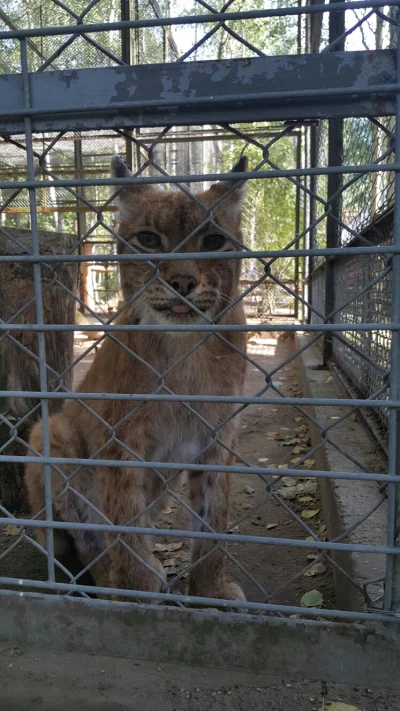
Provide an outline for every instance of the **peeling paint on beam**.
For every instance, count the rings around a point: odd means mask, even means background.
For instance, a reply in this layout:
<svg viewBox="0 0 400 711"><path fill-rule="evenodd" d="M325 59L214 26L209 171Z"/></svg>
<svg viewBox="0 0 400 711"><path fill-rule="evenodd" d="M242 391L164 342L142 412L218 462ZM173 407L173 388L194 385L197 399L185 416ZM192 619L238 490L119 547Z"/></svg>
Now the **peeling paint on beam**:
<svg viewBox="0 0 400 711"><path fill-rule="evenodd" d="M374 115L381 116L394 114L396 74L395 52L391 50L382 51L336 52L316 55L256 58L131 67L122 66L106 68L36 73L30 75L33 131L87 130L122 127L127 128L172 125L200 125L205 123L285 120ZM0 75L0 130L4 135L23 132L25 114L21 75Z"/></svg>

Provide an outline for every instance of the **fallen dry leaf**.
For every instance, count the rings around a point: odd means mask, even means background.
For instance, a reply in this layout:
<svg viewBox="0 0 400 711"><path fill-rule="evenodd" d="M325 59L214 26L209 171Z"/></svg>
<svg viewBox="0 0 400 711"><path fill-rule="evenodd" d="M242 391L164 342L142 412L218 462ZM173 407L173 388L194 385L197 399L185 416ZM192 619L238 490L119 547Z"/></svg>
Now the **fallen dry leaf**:
<svg viewBox="0 0 400 711"><path fill-rule="evenodd" d="M244 489L245 492L249 494L253 494L255 490L255 489L249 486L245 486Z"/></svg>
<svg viewBox="0 0 400 711"><path fill-rule="evenodd" d="M315 464L315 460L313 459L307 459L303 462L302 466L305 468L310 468L314 466Z"/></svg>
<svg viewBox="0 0 400 711"><path fill-rule="evenodd" d="M300 445L293 448L295 449L292 450L292 454L299 454L303 453L308 450L307 449L304 445Z"/></svg>
<svg viewBox="0 0 400 711"><path fill-rule="evenodd" d="M278 523L268 523L267 526L267 530L273 529L274 528L278 526Z"/></svg>
<svg viewBox="0 0 400 711"><path fill-rule="evenodd" d="M315 560L317 558L317 554L315 553L310 553L307 555L307 559L310 560ZM312 539L312 537L308 537L308 540Z"/></svg>
<svg viewBox="0 0 400 711"><path fill-rule="evenodd" d="M271 411L275 413L279 411L279 408L272 408Z"/></svg>
<svg viewBox="0 0 400 711"><path fill-rule="evenodd" d="M269 458L263 457L261 458L260 458L257 460L261 463L263 463L269 461Z"/></svg>
<svg viewBox="0 0 400 711"><path fill-rule="evenodd" d="M303 433L307 431L308 429L307 425L303 424L301 425L300 425L296 428L296 432L301 433Z"/></svg>
<svg viewBox="0 0 400 711"><path fill-rule="evenodd" d="M317 489L318 487L317 482L314 477L313 478L307 479L307 481L298 483L297 492L299 494L315 495L317 493Z"/></svg>
<svg viewBox="0 0 400 711"><path fill-rule="evenodd" d="M303 418L302 416L299 416L294 418L295 422L300 422L304 419Z"/></svg>
<svg viewBox="0 0 400 711"><path fill-rule="evenodd" d="M11 536L15 536L19 535L21 528L14 524L10 524L5 527L4 532L6 535Z"/></svg>
<svg viewBox="0 0 400 711"><path fill-rule="evenodd" d="M305 496L300 496L298 500L305 503L309 502L313 500L313 497L308 495L303 495Z"/></svg>
<svg viewBox="0 0 400 711"><path fill-rule="evenodd" d="M286 469L288 468L288 464L286 463L284 464L279 464L277 468L280 469Z"/></svg>
<svg viewBox="0 0 400 711"><path fill-rule="evenodd" d="M176 561L174 558L170 558L163 561L163 566L166 568L171 567L175 565Z"/></svg>
<svg viewBox="0 0 400 711"><path fill-rule="evenodd" d="M282 478L282 483L283 481L284 486L289 487L293 487L297 486L297 480L293 477L287 477L287 476Z"/></svg>
<svg viewBox="0 0 400 711"><path fill-rule="evenodd" d="M166 509L162 511L162 514L167 515L171 514L173 510L171 507L167 507Z"/></svg>
<svg viewBox="0 0 400 711"><path fill-rule="evenodd" d="M309 577L316 577L314 576L320 575L326 572L326 567L323 563L319 562L315 564L305 573L304 572L304 576Z"/></svg>
<svg viewBox="0 0 400 711"><path fill-rule="evenodd" d="M304 519L309 519L313 518L319 514L320 513L320 509L316 509L312 510L310 509L306 509L301 512L301 517Z"/></svg>
<svg viewBox="0 0 400 711"><path fill-rule="evenodd" d="M296 489L292 487L288 488L286 488L282 487L277 490L277 494L282 498L285 500L294 500L296 497Z"/></svg>

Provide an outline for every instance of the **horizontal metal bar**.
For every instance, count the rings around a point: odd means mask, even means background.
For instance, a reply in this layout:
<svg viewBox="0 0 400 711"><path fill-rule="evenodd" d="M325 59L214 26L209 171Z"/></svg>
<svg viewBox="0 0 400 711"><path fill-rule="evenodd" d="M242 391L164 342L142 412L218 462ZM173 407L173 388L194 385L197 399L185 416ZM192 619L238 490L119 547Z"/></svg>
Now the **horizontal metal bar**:
<svg viewBox="0 0 400 711"><path fill-rule="evenodd" d="M211 606L209 599L169 595L164 606L104 600L73 598L59 595L28 592L17 580L14 586L21 589L0 591L0 605L4 613L0 619L0 639L3 644L24 649L39 647L60 652L113 656L145 662L174 664L220 670L244 671L278 677L287 677L290 669L290 678L316 680L369 687L399 688L398 660L400 655L400 639L396 616L389 614L342 611L331 609L315 609L259 603L229 602L224 611L172 607L174 602L191 602L194 607ZM270 614L242 614L248 610L260 609ZM214 600L214 607L224 606L224 601ZM57 592L69 592L58 583ZM300 615L302 619L290 619L286 615ZM128 597L124 589L119 596Z"/></svg>
<svg viewBox="0 0 400 711"><path fill-rule="evenodd" d="M38 528L77 531L77 530L109 532L114 533L131 533L134 529L135 535L168 536L192 539L201 539L219 541L293 547L308 549L349 551L363 553L379 553L385 555L400 555L400 548L387 546L337 543L333 542L313 541L275 537L260 536L236 534L210 533L181 529L166 529L115 525L58 521L47 521L17 518L13 517L1 517L0 526L13 524L22 527L33 526ZM278 471L282 474L282 470Z"/></svg>
<svg viewBox="0 0 400 711"><path fill-rule="evenodd" d="M296 478L304 478L306 470L302 470L290 468L284 470L273 467L236 466L196 464L181 462L167 462L90 458L69 458L34 456L7 455L1 454L0 463L12 463L24 465L28 463L43 464L92 466L101 467L147 469L205 472L226 472L232 474L289 476ZM360 472L349 472L313 470L308 474L315 478L328 479L363 480L400 485L400 477L395 475L387 475L378 473ZM348 405L351 406L351 400Z"/></svg>
<svg viewBox="0 0 400 711"><path fill-rule="evenodd" d="M296 249L266 250L253 250L214 252L133 253L125 254L97 254L94 259L93 255L67 254L45 254L41 255L27 254L0 254L0 262L19 263L52 263L75 262L119 262L156 261L207 260L264 258L320 256L339 256L344 257L348 256L396 254L400 253L399 247L387 245L370 246L330 248ZM5 243L3 239L2 250Z"/></svg>
<svg viewBox="0 0 400 711"><path fill-rule="evenodd" d="M0 32L0 40L19 39L31 37L37 37L80 34L98 32L108 32L125 29L208 23L221 21L255 19L264 19L272 17L293 16L306 14L325 13L340 10L355 10L365 8L375 8L398 5L398 0L368 0L370 1L342 2L335 3L333 8L328 5L321 4L310 6L266 9L232 12L217 12L210 14L155 18L114 22L110 23L94 23L34 28L14 29Z"/></svg>
<svg viewBox="0 0 400 711"><path fill-rule="evenodd" d="M279 100L299 98L304 99L332 97L337 97L343 95L358 96L376 94L381 95L400 92L400 84L395 83L371 84L367 86L348 86L326 87L320 89L308 88L297 90L281 90L246 94L247 101L254 101ZM122 111L132 109L142 109L185 106L189 103L195 107L206 103L211 99L214 104L224 104L241 100L241 95L237 91L232 94L212 95L193 97L189 98L181 95L165 99L118 101L110 103L109 111ZM50 113L48 107L37 107L24 109L4 110L0 111L0 118L5 116L18 117L33 117ZM74 109L73 113L104 112L104 104L98 104L90 105L82 104ZM53 106L51 114L62 114L68 111L70 107ZM143 65L139 69L145 69L147 65ZM384 51L390 54L390 49ZM104 71L95 69L89 71ZM225 60L220 60L222 65ZM232 60L239 62L243 60ZM3 75L13 77L14 75Z"/></svg>
<svg viewBox="0 0 400 711"><path fill-rule="evenodd" d="M230 122L292 120L315 118L395 114L395 94L400 90L396 75L395 54L392 49L360 52L337 52L321 54L259 57L253 58L165 64L156 72L153 65L126 66L30 73L31 105L27 108L23 101L22 76L17 74L0 75L0 131L4 134L23 133L24 117L31 117L34 131L85 130L150 126L214 124L224 122L228 114ZM50 184L57 188L58 180ZM24 183L17 183L19 189Z"/></svg>
<svg viewBox="0 0 400 711"><path fill-rule="evenodd" d="M100 178L96 179L89 176L85 178L68 180L64 179L42 180L0 181L0 189L8 190L15 189L21 190L34 188L39 189L50 187L70 187L99 186L116 187L134 185L169 184L226 181L232 181L232 175L221 173L207 174L201 173L186 175L163 175L129 178ZM400 164L395 163L385 164L370 164L320 167L314 168L271 170L239 172L235 173L235 181L255 179L259 180L292 177L301 177L309 175L356 174L396 172L400 170ZM101 209L96 206L97 210L101 213Z"/></svg>
<svg viewBox="0 0 400 711"><path fill-rule="evenodd" d="M312 406L365 407L371 408L378 407L393 409L400 408L400 401L386 400L321 398L317 399L304 397L264 397L193 395L184 394L180 395L148 394L109 393L103 392L64 392L9 390L0 390L0 398L17 397L33 399L68 400L111 400L139 402L208 402L283 406L292 405Z"/></svg>
<svg viewBox="0 0 400 711"><path fill-rule="evenodd" d="M213 598L166 593L158 593L117 588L109 588L96 586L96 593L101 595L137 598L148 605L134 605L133 609L139 609L147 617L155 608L150 604L158 601L171 602L179 602L186 605L216 608L235 609L239 612L258 611L289 615L296 614L307 615L312 618L318 618L318 622L321 623L321 618L349 620L356 621L380 622L396 624L400 619L390 612L385 614L372 612L342 611L332 609L308 608L296 606L234 600L236 601ZM86 592L93 595L94 587L80 584L57 583L17 578L0 577L0 585L17 587L21 589L15 595L26 600L27 594L21 591L25 588L50 590L64 592ZM107 614L120 604L124 604L127 612L132 609L132 603L120 603L107 601ZM183 610L177 614L195 614L195 611ZM14 591L0 591L0 601L2 597ZM245 615L245 621L255 620L254 616ZM223 620L227 622L228 612L223 612ZM69 598L65 598L64 606L70 605ZM91 619L93 608L88 611L88 618ZM100 601L90 600L89 604L94 605ZM203 611L203 615L210 621L209 615ZM258 617L258 621L266 621L264 617ZM128 625L129 629L136 629L135 625ZM236 622L236 614L233 621ZM307 621L302 620L303 624ZM47 642L44 646L48 647Z"/></svg>
<svg viewBox="0 0 400 711"><path fill-rule="evenodd" d="M0 331L19 332L62 332L66 331L95 333L120 332L177 332L186 333L193 332L220 333L224 332L265 333L281 331L286 332L348 332L400 331L400 324L382 322L353 324L355 323L313 324L264 324L254 325L202 324L168 324L164 325L148 324L105 324L101 322L94 324L24 324L4 322L0 324Z"/></svg>

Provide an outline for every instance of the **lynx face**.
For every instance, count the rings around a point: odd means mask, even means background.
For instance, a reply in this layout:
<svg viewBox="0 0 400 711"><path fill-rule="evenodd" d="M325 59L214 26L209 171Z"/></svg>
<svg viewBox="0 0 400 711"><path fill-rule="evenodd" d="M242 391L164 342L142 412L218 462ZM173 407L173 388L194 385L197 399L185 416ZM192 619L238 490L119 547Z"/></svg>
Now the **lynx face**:
<svg viewBox="0 0 400 711"><path fill-rule="evenodd" d="M133 186L123 190L118 199L120 214L119 234L123 241L118 244L119 253L131 254L133 249L148 254L155 267L143 262L121 262L121 277L124 299L132 305L131 311L144 322L151 324L176 323L199 323L215 318L224 307L229 305L237 294L241 260L235 259L200 260L188 259L169 261L167 254L174 251L181 253L238 251L241 247L223 233L230 233L239 243L242 239L240 224L240 209L243 192L239 187L230 193L213 211L214 226L209 221L202 225L207 215L207 208L235 184L231 181L213 184L209 190L196 195L200 205L181 191L168 192L152 186ZM120 157L113 160L114 176L125 177L132 174ZM152 253L165 253L166 260L152 260ZM246 160L242 159L233 171L245 170ZM201 225L195 234L185 239Z"/></svg>

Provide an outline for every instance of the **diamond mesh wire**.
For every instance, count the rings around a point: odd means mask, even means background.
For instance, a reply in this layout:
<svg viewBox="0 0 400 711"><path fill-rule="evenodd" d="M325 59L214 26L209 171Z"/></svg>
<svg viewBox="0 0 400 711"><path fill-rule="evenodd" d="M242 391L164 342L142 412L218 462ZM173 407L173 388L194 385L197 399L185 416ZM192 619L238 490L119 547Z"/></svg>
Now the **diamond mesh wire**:
<svg viewBox="0 0 400 711"><path fill-rule="evenodd" d="M81 583L86 572L99 573L99 594L185 605L183 582L207 568L212 575L216 560L256 588L258 598L245 602L233 585L192 589L192 603L215 606L221 598L235 607L287 615L300 609L283 598L292 584L313 576L318 565L342 575L362 598L365 612L354 611L354 617L379 615L392 620L391 603L382 604L382 588L367 591L377 576L368 577L364 585L341 565L339 552L396 556L394 546L364 537L366 520L386 508L385 484L394 482L394 467L387 476L377 473L339 438L339 426L354 412L352 405L325 398L321 406L345 409L328 424L323 414L314 415L294 378L284 374L304 347L298 345L272 360L279 345L270 334L304 329L292 320L295 301L309 311L312 326L347 325L332 335L333 355L365 399L373 397L381 421L385 423L390 341L391 299L391 263L384 250L353 255L348 249L392 244L389 226L384 238L378 220L388 219L394 197L392 173L369 171L368 164L393 161L392 119L344 119L343 164L363 166L363 172L344 176L340 215L329 215L326 175L312 182L310 174L265 178L265 172L298 169L296 142L300 142L300 160L307 170L311 162L303 147L311 132L308 122L230 124L228 114L223 125L175 126L173 118L159 129L71 133L51 133L31 137L31 117L26 118L26 135L2 137L0 181L19 180L22 189L2 187L0 231L5 244L0 259L6 270L11 259L25 270L33 257L30 298L17 307L2 305L2 343L17 349L36 367L37 390L13 387L0 418L5 431L0 462L19 465L23 456L13 454L17 445L29 464L43 463L45 495L42 508L30 518L16 516L1 502L1 526L17 526L20 533L0 554L5 566L22 544L35 548L47 561L46 580L26 578L23 587L87 596L94 589ZM306 18L278 14L254 25L243 19L180 28L144 27L131 29L136 64L153 64L177 61L295 53L311 38ZM106 184L91 185L91 177L107 177L111 155L124 152L129 145L137 178L166 179L167 198L181 197L190 214L203 210L183 233L174 222L174 252L147 251L123 236ZM21 66L25 80L30 72L111 66L123 63L120 32L111 30L96 33L50 34L22 43ZM210 259L198 245L205 229L217 230L231 247L213 256L222 273L228 260L244 265L238 293L223 294L216 313L203 312L164 275L165 261L179 265L188 243L199 264ZM200 335L160 361L134 344L138 334L151 330L154 344L160 336L173 338L174 324L147 322L139 309L154 286L197 314ZM317 482L328 479L380 482L379 498L339 532L327 532L320 518ZM46 27L84 22L114 22L122 16L114 3L71 3L68 10L58 2L46 6L8 2L3 26ZM294 429L282 426L272 439L288 449L292 458L279 466L239 445L232 424L242 411L246 416L252 407L288 408ZM97 364L111 342L115 359L127 354L147 385L139 393L105 380L86 391L71 393L65 378L98 348ZM210 393L199 391L199 385L176 385L175 373L200 352L204 360L214 346L216 359L245 361L255 381L248 380L250 396L243 395L239 382L227 392L222 375ZM208 187L207 172L219 173L223 183L230 164L246 154L253 175L243 207L244 238L217 217L239 187L235 181L221 194L218 184L208 211L194 191ZM190 443L181 461L174 446L160 454L159 448L142 449L144 436L132 437L154 403L181 418L180 441L201 426L207 434L200 446ZM83 411L100 437L89 437L84 449L57 450L49 437L48 401L72 401L77 420L83 422ZM335 258L336 290L333 313L326 313L325 255L315 255L302 271L311 288L310 304L299 284L299 260L311 253L292 254L291 247L325 247L327 219L337 221L343 255ZM241 545L305 549L312 558L303 559L279 580L265 581L239 552ZM247 486L257 499L217 525L216 502L224 498L220 488L226 471L236 480L242 475L251 476L259 488ZM193 540L194 555L180 566L158 563L147 543L151 535ZM62 530L70 532L76 544L86 538L92 542L90 558L76 574L60 561L53 543ZM45 354L52 349L49 337L64 329L70 336L79 329L94 340L75 348L74 360L57 367ZM74 324L48 318L46 295L54 285L86 315L86 322ZM152 531L150 513L165 502L167 493L194 523L191 532L164 525ZM155 3L138 2L133 17L142 20L215 10L207 5L162 7ZM147 277L121 299L116 263L144 265ZM22 427L42 409L43 454L25 440ZM317 458L324 449L335 449L346 463L340 471L313 470ZM249 325L240 325L252 347L248 350L231 336L238 324L232 314L239 303L247 304ZM144 474L154 483L154 492L129 509L133 482ZM80 261L81 289L75 289L61 278L60 263ZM276 523L266 522L266 506L291 525L290 535L271 536ZM318 124L318 166L327 167L327 122ZM192 494L172 488L180 469L190 472ZM12 40L6 48L12 73L21 69L17 43ZM121 574L139 569L146 583L123 586ZM58 237L63 229L77 236L73 247L63 251ZM55 235L56 254L44 249L44 227ZM11 404L23 396L33 401L22 417ZM340 616L344 611L321 610L315 602L309 616ZM120 486L121 515L114 517L110 503ZM118 485L111 486L98 471L118 471ZM294 502L285 490L290 481L304 498ZM350 36L365 32L370 17L377 24L377 13L364 14L367 19ZM95 494L85 489L85 476L99 478ZM323 340L324 330L310 328L313 344ZM31 530L35 525L48 533L35 543ZM379 46L392 45L390 22ZM261 535L241 530L252 518ZM0 584L12 587L17 579L3 573ZM21 228L29 228L33 240L26 246ZM55 582L55 569L66 574L67 583ZM67 184L77 175L85 178L84 186ZM158 553L179 551L162 543ZM382 325L373 330L362 330L376 320ZM272 312L280 314L280 322L270 323ZM168 180L183 175L180 185ZM108 410L98 403L111 403Z"/></svg>

